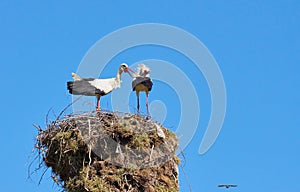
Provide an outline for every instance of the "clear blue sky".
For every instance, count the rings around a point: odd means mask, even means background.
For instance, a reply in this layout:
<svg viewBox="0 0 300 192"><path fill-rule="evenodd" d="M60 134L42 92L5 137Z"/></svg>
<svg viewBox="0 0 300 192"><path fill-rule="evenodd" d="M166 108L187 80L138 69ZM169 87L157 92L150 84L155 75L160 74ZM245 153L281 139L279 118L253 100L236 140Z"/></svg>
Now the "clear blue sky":
<svg viewBox="0 0 300 192"><path fill-rule="evenodd" d="M191 79L200 80L195 83L197 92L201 97L201 117L197 132L192 141L184 151L186 159L183 166L193 191L226 191L215 187L220 183L231 183L238 184L238 188L229 190L245 192L263 192L300 191L299 181L300 177L300 131L299 127L300 121L299 109L300 105L300 55L300 2L296 0L254 1L170 1L165 1L101 1L65 1L55 2L27 1L0 1L0 13L1 97L1 128L2 132L1 147L1 191L33 191L44 192L53 191L57 189L47 173L41 185L37 186L40 173L36 176L34 181L27 180L27 168L36 133L33 123L45 126L45 115L52 106L56 114L72 100L66 90L66 81L70 80L70 73L77 70L78 65L89 48L101 38L110 32L129 25L152 22L168 24L179 27L193 34L204 43L216 59L223 74L227 92L227 110L224 125L217 140L211 149L203 155L198 155L198 149L208 121L210 112L210 96L205 80L194 74L192 68L182 68ZM125 60L130 64L143 59L153 58L166 60L175 63L179 61L184 62L186 58L175 53L161 52L160 48L148 47L139 49L132 49L119 58ZM178 98L167 96L173 90L159 89L160 84L156 83L149 101L158 99L165 102L169 108L166 125L170 127L176 127L178 114L173 106L178 105ZM188 185L182 173L180 176L181 192L188 191ZM111 76L116 72L106 67L103 76ZM115 63L110 66L115 69L119 64L117 58ZM103 100L105 106L109 100Z"/></svg>

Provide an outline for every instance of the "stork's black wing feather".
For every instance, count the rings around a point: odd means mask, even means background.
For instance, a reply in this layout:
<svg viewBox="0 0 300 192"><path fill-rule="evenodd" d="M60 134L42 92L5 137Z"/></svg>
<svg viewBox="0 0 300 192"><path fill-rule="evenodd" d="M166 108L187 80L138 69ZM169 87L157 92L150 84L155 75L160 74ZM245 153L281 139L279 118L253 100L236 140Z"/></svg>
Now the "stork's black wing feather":
<svg viewBox="0 0 300 192"><path fill-rule="evenodd" d="M151 91L153 84L153 83L151 79L152 78L146 77L136 77L132 82L132 87L133 91L135 91L135 87L140 84L142 84L148 88L148 91Z"/></svg>
<svg viewBox="0 0 300 192"><path fill-rule="evenodd" d="M85 79L81 80L71 82L73 81L71 81L67 82L67 89L68 89L70 94L77 95L83 95L90 96L101 95L99 96L105 95L105 92L101 90L98 89L92 85Z"/></svg>

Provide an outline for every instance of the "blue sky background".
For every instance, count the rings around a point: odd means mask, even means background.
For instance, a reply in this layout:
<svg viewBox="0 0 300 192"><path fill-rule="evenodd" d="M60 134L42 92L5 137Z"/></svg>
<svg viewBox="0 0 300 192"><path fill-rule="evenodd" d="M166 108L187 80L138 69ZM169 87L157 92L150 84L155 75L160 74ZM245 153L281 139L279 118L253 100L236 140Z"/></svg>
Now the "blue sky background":
<svg viewBox="0 0 300 192"><path fill-rule="evenodd" d="M180 174L181 192L188 191L188 182L194 191L222 191L227 190L216 188L219 183L231 183L238 184L237 188L229 191L253 192L278 191L300 191L299 181L300 177L300 131L299 127L300 87L299 67L300 59L300 2L295 0L261 1L180 1L106 1L65 1L61 2L39 1L0 1L0 13L1 97L1 124L2 138L0 142L2 152L0 167L2 171L0 182L2 191L35 191L42 192L58 190L47 173L41 184L37 185L41 171L31 180L27 180L27 168L34 143L34 138L37 132L31 123L45 126L45 115L52 106L57 115L73 98L66 92L66 81L71 79L70 73L75 71L84 55L93 44L108 33L129 25L152 22L168 24L179 27L193 34L204 43L216 59L223 74L227 92L227 111L224 125L216 142L206 154L198 155L198 149L210 116L210 94L204 78L193 70L193 66L180 54L158 47L144 47L131 49L118 56L103 72L103 77L113 76L120 61L126 60L129 64L145 59L154 58L170 61L182 69L194 82L201 105L201 116L197 132L189 146L184 151L185 155L184 170L188 177L188 181ZM150 101L158 99L164 101L168 109L166 125L174 130L178 122L179 115L178 108L179 104L177 96L169 98L174 91L161 83L157 82L150 97ZM109 106L109 99L105 98L101 104ZM131 95L130 104L135 105L135 97Z"/></svg>

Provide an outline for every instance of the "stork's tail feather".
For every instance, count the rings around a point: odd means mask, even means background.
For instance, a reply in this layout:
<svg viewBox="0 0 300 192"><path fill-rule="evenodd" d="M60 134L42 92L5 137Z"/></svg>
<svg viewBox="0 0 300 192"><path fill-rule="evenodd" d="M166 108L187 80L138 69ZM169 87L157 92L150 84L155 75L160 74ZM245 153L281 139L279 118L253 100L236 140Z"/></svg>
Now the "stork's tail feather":
<svg viewBox="0 0 300 192"><path fill-rule="evenodd" d="M67 81L67 88L70 94L74 93L73 92L73 86L74 82L69 81L68 83Z"/></svg>
<svg viewBox="0 0 300 192"><path fill-rule="evenodd" d="M81 80L82 78L78 75L74 73L72 73L72 78L76 81L77 80Z"/></svg>

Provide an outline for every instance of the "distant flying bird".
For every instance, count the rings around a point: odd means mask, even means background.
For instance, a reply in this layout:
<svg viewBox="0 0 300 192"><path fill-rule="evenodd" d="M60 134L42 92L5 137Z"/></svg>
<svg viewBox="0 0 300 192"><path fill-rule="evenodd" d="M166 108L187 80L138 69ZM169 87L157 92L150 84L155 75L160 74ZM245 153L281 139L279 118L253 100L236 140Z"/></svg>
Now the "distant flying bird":
<svg viewBox="0 0 300 192"><path fill-rule="evenodd" d="M229 184L221 184L217 186L220 187L224 187L228 188L233 187L237 187L237 185Z"/></svg>
<svg viewBox="0 0 300 192"><path fill-rule="evenodd" d="M132 82L132 87L133 91L136 91L137 101L137 105L138 113L140 113L140 112L139 93L143 90L146 94L146 101L147 113L149 116L148 101L148 96L150 91L151 91L153 83L150 77L150 68L143 64L140 64L138 67L137 73Z"/></svg>
<svg viewBox="0 0 300 192"><path fill-rule="evenodd" d="M96 110L100 110L100 97L106 95L111 92L115 89L120 87L121 85L121 74L124 72L130 73L127 71L130 69L127 64L124 63L119 66L119 68L115 78L102 79L90 78L82 78L78 75L74 73L72 73L72 78L75 80L67 82L67 90L68 88L70 94L76 95L95 96L96 96L97 100L97 103Z"/></svg>

